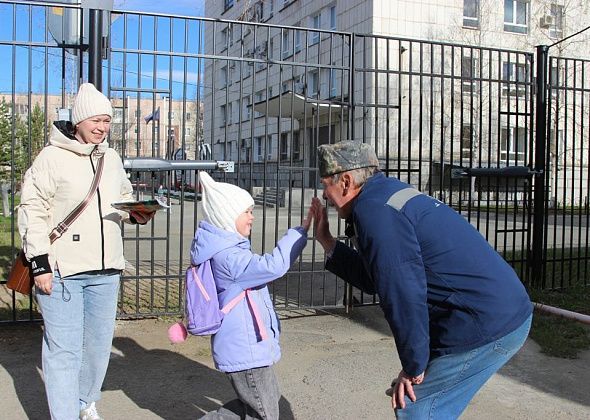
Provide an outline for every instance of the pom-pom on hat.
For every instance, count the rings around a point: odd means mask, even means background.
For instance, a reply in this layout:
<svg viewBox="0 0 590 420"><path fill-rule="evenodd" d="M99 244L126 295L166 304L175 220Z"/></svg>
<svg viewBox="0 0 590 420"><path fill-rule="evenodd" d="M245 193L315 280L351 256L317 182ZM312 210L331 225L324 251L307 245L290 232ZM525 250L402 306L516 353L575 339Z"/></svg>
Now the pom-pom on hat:
<svg viewBox="0 0 590 420"><path fill-rule="evenodd" d="M215 182L207 172L199 172L201 188L203 210L207 221L218 228L237 233L235 222L238 216L254 205L254 201L251 195L245 190L235 185L227 183Z"/></svg>
<svg viewBox="0 0 590 420"><path fill-rule="evenodd" d="M113 112L111 103L107 97L96 89L94 85L90 83L83 83L80 87L74 101L72 109L72 123L75 125L84 120L97 115L107 115L112 117Z"/></svg>

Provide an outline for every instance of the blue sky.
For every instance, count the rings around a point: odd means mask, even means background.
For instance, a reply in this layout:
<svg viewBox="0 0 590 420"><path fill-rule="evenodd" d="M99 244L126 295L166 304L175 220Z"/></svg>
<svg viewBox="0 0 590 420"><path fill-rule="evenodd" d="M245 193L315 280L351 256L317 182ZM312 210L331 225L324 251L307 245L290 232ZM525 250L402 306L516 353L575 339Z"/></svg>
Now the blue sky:
<svg viewBox="0 0 590 420"><path fill-rule="evenodd" d="M111 54L111 86L122 86L124 73L126 85L133 87L156 87L160 89L169 89L170 85L169 79L172 74L172 96L177 98L182 95L185 86L187 98L194 97L197 90L197 72L202 70L197 59L191 58L185 60L178 57L171 59L162 55L156 59L150 55L127 54L123 65L123 54ZM122 48L126 44L127 49L153 50L155 41L159 50L196 53L200 50L201 35L204 29L198 20L192 20L144 17L140 27L138 15L127 14L127 19L118 18L111 25L111 45L115 48ZM61 50L56 48L33 47L5 45L0 45L0 62L5 64L3 70L0 74L0 93L10 93L13 89L13 82L17 93L33 92L42 93L47 89L51 95L61 93L61 75L62 63ZM0 21L4 22L0 27L0 43L16 41L45 43L45 33L48 33L49 44L54 45L49 31L45 27L46 15L58 19L58 26L62 27L62 17L55 17L52 10L41 7L16 6L0 2ZM146 12L164 15L203 16L204 0L115 0L115 10ZM70 75L69 80L75 79L77 57L66 53L66 74ZM103 67L103 81L107 79L107 63ZM188 44L184 45L185 31L188 31ZM126 37L122 34L126 23L127 30ZM156 24L158 29L156 36L153 35ZM172 33L173 41L171 46L170 33Z"/></svg>
<svg viewBox="0 0 590 420"><path fill-rule="evenodd" d="M203 16L204 0L115 0L114 5L116 9L130 11L141 11L153 13L178 14L192 16Z"/></svg>

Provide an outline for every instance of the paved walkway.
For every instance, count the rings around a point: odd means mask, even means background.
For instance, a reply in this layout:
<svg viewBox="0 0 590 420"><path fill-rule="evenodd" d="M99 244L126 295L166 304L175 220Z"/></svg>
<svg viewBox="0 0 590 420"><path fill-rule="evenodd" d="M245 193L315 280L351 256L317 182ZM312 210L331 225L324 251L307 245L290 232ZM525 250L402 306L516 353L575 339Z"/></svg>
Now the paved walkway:
<svg viewBox="0 0 590 420"><path fill-rule="evenodd" d="M329 313L305 311L281 312L283 331L282 343L283 357L277 368L283 394L282 419L390 419L394 416L384 390L400 368L393 342L379 307L358 308L349 316L340 311ZM165 331L172 320L118 321L110 366L104 388L103 397L98 406L105 419L196 419L205 411L214 409L233 397L233 392L225 376L213 369L207 338L193 337L179 345L169 344ZM537 345L529 340L520 353L483 388L464 414L463 419L590 419L590 352L576 360L564 360L547 357L539 353ZM40 374L40 355L41 325L0 326L0 418L9 420L26 419L48 419L48 413Z"/></svg>

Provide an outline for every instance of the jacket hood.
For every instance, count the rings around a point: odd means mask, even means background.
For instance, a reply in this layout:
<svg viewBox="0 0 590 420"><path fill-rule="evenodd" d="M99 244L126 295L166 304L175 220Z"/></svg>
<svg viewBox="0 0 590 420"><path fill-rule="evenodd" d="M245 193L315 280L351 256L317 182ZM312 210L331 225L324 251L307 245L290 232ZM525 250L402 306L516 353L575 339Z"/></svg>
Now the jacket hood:
<svg viewBox="0 0 590 420"><path fill-rule="evenodd" d="M72 128L67 125L57 123L53 125L49 140L50 144L57 147L68 150L79 155L89 155L97 148L99 152L105 153L109 146L106 139L101 143L97 145L93 144L83 144L74 138L70 137L73 135L68 131Z"/></svg>
<svg viewBox="0 0 590 420"><path fill-rule="evenodd" d="M224 230L216 227L208 222L204 220L200 222L191 246L191 254L192 264L198 265L211 258L219 252L231 247L237 247L245 249L250 249L250 241L237 233Z"/></svg>

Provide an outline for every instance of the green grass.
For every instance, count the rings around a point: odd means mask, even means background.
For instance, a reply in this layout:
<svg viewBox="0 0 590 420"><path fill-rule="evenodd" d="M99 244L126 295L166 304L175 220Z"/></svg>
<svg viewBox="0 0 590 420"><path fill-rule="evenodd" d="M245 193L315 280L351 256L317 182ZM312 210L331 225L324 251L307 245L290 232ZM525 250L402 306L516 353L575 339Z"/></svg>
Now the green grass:
<svg viewBox="0 0 590 420"><path fill-rule="evenodd" d="M580 352L590 349L590 327L577 321L571 320L536 310L534 316L530 337L539 344L543 353L551 356L565 358L577 358ZM590 286L585 285L580 282L570 278L569 287L556 290L547 290L533 289L529 290L530 298L535 302L585 314L590 315Z"/></svg>

